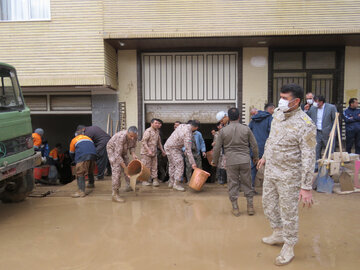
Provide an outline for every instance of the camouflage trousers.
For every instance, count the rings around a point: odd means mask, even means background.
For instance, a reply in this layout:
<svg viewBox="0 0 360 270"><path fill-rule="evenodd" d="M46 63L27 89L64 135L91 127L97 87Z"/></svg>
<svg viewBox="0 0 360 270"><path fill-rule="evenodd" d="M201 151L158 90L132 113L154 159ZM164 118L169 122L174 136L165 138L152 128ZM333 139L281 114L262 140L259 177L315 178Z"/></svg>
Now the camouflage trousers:
<svg viewBox="0 0 360 270"><path fill-rule="evenodd" d="M151 174L151 179L155 179L158 178L158 161L157 156L153 156L153 157L145 155L141 155L141 162L150 170Z"/></svg>
<svg viewBox="0 0 360 270"><path fill-rule="evenodd" d="M228 189L229 197L230 201L235 201L239 198L240 188L244 191L245 198L246 197L253 198L254 193L253 189L251 185L251 170L250 161L249 163L232 165L227 165L226 168L227 177L228 185Z"/></svg>
<svg viewBox="0 0 360 270"><path fill-rule="evenodd" d="M130 185L130 181L129 177L125 174L124 169L121 167L119 162L113 162L110 160L109 159L112 171L112 190L116 191L120 189L121 185L121 177L124 177L127 185L128 186ZM127 167L129 163L129 159L127 157L123 157L124 162Z"/></svg>
<svg viewBox="0 0 360 270"><path fill-rule="evenodd" d="M283 235L285 243L292 245L296 244L298 240L298 200L300 189L300 183L297 179L279 180L271 179L265 176L263 186L262 202L265 216L269 219L270 223L272 229L279 228L283 228Z"/></svg>
<svg viewBox="0 0 360 270"><path fill-rule="evenodd" d="M190 164L189 160L185 155L185 168L186 178L189 183L190 180L193 172L192 165L193 164ZM193 154L194 159L198 168L201 169L202 169L202 159L200 155L198 154Z"/></svg>
<svg viewBox="0 0 360 270"><path fill-rule="evenodd" d="M169 181L174 183L175 180L177 184L179 182L180 182L183 175L184 169L184 162L181 149L166 149L165 148L169 163Z"/></svg>

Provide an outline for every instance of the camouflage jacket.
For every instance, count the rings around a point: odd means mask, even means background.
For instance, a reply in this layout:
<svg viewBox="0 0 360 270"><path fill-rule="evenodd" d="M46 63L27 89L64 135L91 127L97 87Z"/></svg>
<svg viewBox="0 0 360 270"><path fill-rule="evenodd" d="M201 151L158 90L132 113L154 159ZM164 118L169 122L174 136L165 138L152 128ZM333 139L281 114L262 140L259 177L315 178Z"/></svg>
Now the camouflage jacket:
<svg viewBox="0 0 360 270"><path fill-rule="evenodd" d="M123 157L127 155L128 151L132 154L136 151L135 150L137 142L136 140L129 140L127 137L127 131L125 130L123 131L117 132L109 141L107 145L109 160L115 161L115 160L120 163L124 162L124 161ZM111 150L113 151L109 151L109 149Z"/></svg>
<svg viewBox="0 0 360 270"><path fill-rule="evenodd" d="M161 148L161 142L159 132L159 130L156 130L151 127L149 127L149 128L145 130L143 137L141 141L142 145L141 150L141 155L145 155L150 156L145 146L146 144L149 149L150 149L152 153L152 157L156 156L158 147Z"/></svg>
<svg viewBox="0 0 360 270"><path fill-rule="evenodd" d="M288 113L284 113L278 109L275 110L271 129L269 137L266 143L263 157L266 161L265 172L265 177L282 181L287 181L293 179L296 185L300 185L302 189L311 190L314 169L316 158L315 152L316 142L316 127L312 120L299 108Z"/></svg>
<svg viewBox="0 0 360 270"><path fill-rule="evenodd" d="M168 139L165 144L165 150L168 151L172 149L177 149L181 151L182 147L185 146L185 152L191 164L196 164L191 150L192 144L192 139L193 133L192 135L191 125L187 124L180 124L174 131Z"/></svg>

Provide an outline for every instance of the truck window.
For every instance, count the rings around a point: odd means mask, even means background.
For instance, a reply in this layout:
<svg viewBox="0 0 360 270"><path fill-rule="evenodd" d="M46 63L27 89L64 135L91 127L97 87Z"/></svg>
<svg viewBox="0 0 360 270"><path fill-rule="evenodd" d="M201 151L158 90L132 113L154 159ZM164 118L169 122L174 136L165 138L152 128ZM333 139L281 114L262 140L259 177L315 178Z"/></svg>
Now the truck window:
<svg viewBox="0 0 360 270"><path fill-rule="evenodd" d="M24 105L23 100L15 73L9 70L4 69L0 69L0 113L3 112L16 110L20 110L24 109Z"/></svg>

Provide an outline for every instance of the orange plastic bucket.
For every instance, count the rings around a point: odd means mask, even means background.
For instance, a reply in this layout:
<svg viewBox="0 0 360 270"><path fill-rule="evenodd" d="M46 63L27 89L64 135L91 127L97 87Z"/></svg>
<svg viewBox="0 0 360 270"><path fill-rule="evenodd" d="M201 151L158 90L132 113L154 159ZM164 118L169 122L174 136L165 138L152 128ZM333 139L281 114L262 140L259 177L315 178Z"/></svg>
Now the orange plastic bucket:
<svg viewBox="0 0 360 270"><path fill-rule="evenodd" d="M34 173L34 177L37 181L38 180L42 179L42 168L40 167L35 167L33 171Z"/></svg>
<svg viewBox="0 0 360 270"><path fill-rule="evenodd" d="M138 181L148 181L150 177L151 176L150 171L145 165L138 160L132 160L128 166L127 168L128 170L128 175L131 176L139 174L139 175L137 178Z"/></svg>
<svg viewBox="0 0 360 270"><path fill-rule="evenodd" d="M50 166L48 165L43 166L41 167L42 175L43 177L47 177L49 174Z"/></svg>
<svg viewBox="0 0 360 270"><path fill-rule="evenodd" d="M200 191L202 187L210 175L211 174L207 172L198 168L196 168L193 173L189 184L190 185L188 186L197 191Z"/></svg>

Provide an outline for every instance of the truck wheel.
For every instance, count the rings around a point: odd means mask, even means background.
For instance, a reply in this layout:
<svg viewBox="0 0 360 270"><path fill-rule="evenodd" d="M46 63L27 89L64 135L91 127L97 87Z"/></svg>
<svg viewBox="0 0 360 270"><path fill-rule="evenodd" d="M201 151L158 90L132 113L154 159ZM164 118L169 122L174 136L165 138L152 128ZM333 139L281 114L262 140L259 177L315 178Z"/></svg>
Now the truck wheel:
<svg viewBox="0 0 360 270"><path fill-rule="evenodd" d="M22 173L21 173L11 180L15 184L7 186L4 191L1 195L1 201L5 203L21 202L22 201L30 194L34 187L34 184L33 169L30 169L26 171Z"/></svg>

